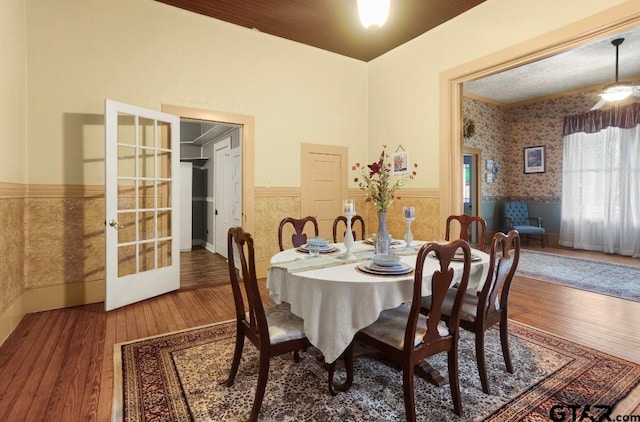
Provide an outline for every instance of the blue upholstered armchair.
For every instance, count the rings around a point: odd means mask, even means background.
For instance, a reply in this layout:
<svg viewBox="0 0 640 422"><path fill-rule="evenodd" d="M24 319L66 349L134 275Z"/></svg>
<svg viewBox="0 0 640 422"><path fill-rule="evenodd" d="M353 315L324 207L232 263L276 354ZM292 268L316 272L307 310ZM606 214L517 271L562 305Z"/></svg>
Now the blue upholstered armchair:
<svg viewBox="0 0 640 422"><path fill-rule="evenodd" d="M517 230L521 237L526 237L528 241L529 235L535 235L534 239L540 241L543 248L544 246L544 238L545 230L542 226L542 221L540 217L530 217L528 213L528 207L526 203L519 201L513 201L511 202L506 202L504 205L505 232L511 230Z"/></svg>

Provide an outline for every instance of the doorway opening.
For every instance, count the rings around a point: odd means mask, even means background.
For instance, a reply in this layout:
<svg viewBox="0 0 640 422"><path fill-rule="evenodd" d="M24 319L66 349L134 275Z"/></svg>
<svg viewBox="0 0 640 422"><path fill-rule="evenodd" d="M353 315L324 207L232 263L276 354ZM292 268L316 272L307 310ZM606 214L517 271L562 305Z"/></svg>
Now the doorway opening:
<svg viewBox="0 0 640 422"><path fill-rule="evenodd" d="M463 213L467 215L478 216L482 217L480 196L481 192L480 167L481 159L481 151L476 149L468 148L463 148ZM474 223L470 229L469 238L473 244L479 241L478 227Z"/></svg>
<svg viewBox="0 0 640 422"><path fill-rule="evenodd" d="M181 164L192 171L186 171L182 178L183 198L182 230L184 242L181 243L181 251L188 251L195 245L226 257L226 228L232 225L239 225L242 213L241 188L241 174L235 174L241 171L241 148L242 126L202 120L181 118L180 124Z"/></svg>
<svg viewBox="0 0 640 422"><path fill-rule="evenodd" d="M254 137L254 118L249 116L167 105L163 105L161 110L180 117L181 160L183 165L192 166L191 175L191 198L180 205L187 207L190 203L191 209L187 215L191 216L190 221L180 221L191 230L187 241L181 242L181 286L186 285L203 284L197 280L207 280L211 283L228 282L228 267L226 261L226 230L216 233L216 213L226 212L229 224L241 226L248 231L254 231ZM231 187L221 194L215 194L215 149L217 145L224 142L229 144L229 156L221 158L230 160L225 166L232 182ZM218 207L224 199L227 204L224 210ZM216 237L224 238L224 242L216 242Z"/></svg>

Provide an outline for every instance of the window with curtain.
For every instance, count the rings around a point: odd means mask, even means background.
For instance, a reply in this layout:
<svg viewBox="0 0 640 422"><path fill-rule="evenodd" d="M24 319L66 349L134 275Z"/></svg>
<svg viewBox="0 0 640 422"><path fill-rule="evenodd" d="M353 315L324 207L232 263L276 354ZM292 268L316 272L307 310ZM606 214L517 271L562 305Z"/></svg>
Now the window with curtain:
<svg viewBox="0 0 640 422"><path fill-rule="evenodd" d="M591 112L580 115L566 117L564 123L562 213L559 243L563 246L640 257L640 102L626 106L614 107L608 110Z"/></svg>

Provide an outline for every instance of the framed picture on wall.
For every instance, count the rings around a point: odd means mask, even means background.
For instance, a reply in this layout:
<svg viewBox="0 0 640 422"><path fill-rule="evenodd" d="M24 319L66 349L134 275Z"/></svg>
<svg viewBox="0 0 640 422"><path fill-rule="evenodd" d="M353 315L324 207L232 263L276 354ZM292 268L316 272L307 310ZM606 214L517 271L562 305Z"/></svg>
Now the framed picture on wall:
<svg viewBox="0 0 640 422"><path fill-rule="evenodd" d="M545 146L537 146L535 147L528 147L524 148L524 174L539 173L545 173Z"/></svg>
<svg viewBox="0 0 640 422"><path fill-rule="evenodd" d="M393 174L398 175L403 175L408 173L408 166L409 160L407 151L401 150L403 151L396 151L393 155L393 164L392 171L393 169Z"/></svg>

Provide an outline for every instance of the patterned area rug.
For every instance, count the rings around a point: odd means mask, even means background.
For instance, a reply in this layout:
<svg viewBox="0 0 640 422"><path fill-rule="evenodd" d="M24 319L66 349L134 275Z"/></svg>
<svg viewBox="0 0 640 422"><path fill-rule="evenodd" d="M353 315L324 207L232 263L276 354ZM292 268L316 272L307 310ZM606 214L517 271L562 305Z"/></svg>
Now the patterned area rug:
<svg viewBox="0 0 640 422"><path fill-rule="evenodd" d="M599 261L581 258L569 257L534 251L522 250L517 270L518 275L556 283L580 289L640 302L640 267Z"/></svg>
<svg viewBox="0 0 640 422"><path fill-rule="evenodd" d="M566 341L512 321L510 328L510 343L515 374L505 372L497 330L489 329L486 342L488 371L493 395L487 395L482 392L476 367L472 334L462 332L459 360L464 417L459 419L453 412L449 386L435 387L421 380L414 382L419 421L452 420L492 420L497 421L548 420L552 409L558 421L560 414L571 415L570 405L575 407L596 417L628 395L640 382L640 366ZM229 388L219 385L218 381L226 378L233 351L236 322L227 322L114 346L114 419L129 421L244 421L249 414L257 381L257 350L247 341L235 384ZM317 360L319 352L311 347L297 365L289 354L272 360L267 388L260 415L261 421L396 421L405 419L401 373L372 359L357 359L355 366L354 383L350 391L331 397L326 386L326 373ZM446 354L429 359L432 366L446 374Z"/></svg>

